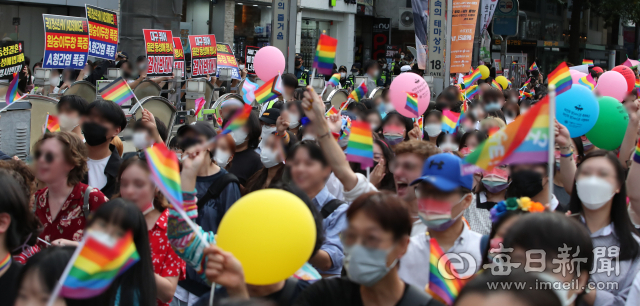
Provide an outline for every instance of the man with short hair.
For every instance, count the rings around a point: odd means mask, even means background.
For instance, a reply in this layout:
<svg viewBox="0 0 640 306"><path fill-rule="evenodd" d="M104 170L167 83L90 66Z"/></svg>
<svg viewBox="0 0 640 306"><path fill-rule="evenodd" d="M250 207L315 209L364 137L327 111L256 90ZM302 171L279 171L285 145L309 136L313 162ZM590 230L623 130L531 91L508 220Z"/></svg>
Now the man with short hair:
<svg viewBox="0 0 640 306"><path fill-rule="evenodd" d="M87 113L87 117L82 125L82 129L88 150L88 172L83 181L84 184L100 189L105 196L111 198L115 191L116 179L121 162L121 157L111 142L127 125L125 114L119 105L112 101L104 100L96 100L90 104Z"/></svg>

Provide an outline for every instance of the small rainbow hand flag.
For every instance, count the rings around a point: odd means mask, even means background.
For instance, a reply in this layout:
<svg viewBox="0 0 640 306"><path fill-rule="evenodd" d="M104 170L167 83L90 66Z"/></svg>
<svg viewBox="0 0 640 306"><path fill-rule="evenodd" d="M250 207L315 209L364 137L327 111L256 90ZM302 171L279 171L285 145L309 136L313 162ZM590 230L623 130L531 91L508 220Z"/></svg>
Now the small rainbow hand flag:
<svg viewBox="0 0 640 306"><path fill-rule="evenodd" d="M13 73L13 78L8 87L7 90L5 98L6 100L6 104L8 105L21 98L21 96L17 93L19 80L18 73Z"/></svg>
<svg viewBox="0 0 640 306"><path fill-rule="evenodd" d="M333 74L327 83L327 85L331 85L336 88L339 87L340 82L340 78L341 76L338 72L337 74Z"/></svg>
<svg viewBox="0 0 640 306"><path fill-rule="evenodd" d="M245 125L249 117L252 110L252 106L245 104L243 109L237 110L233 117L229 119L228 124L223 128L222 135L227 134Z"/></svg>
<svg viewBox="0 0 640 306"><path fill-rule="evenodd" d="M479 87L478 85L474 85L470 87L469 86L466 90L465 88L465 93L466 99L473 99L479 92Z"/></svg>
<svg viewBox="0 0 640 306"><path fill-rule="evenodd" d="M522 90L520 92L519 90L521 100L527 98L532 98L533 94Z"/></svg>
<svg viewBox="0 0 640 306"><path fill-rule="evenodd" d="M465 283L460 277L456 270L451 265L451 263L447 256L442 250L435 238L429 238L430 252L429 264L430 268L428 290L435 294L438 297L447 305L452 305ZM445 271L450 275L454 276L454 279L444 278L438 267L439 260L445 263Z"/></svg>
<svg viewBox="0 0 640 306"><path fill-rule="evenodd" d="M422 116L420 117L418 117L417 120L418 126L421 132L422 133L424 125L423 121L424 121Z"/></svg>
<svg viewBox="0 0 640 306"><path fill-rule="evenodd" d="M242 89L242 93L243 99L246 104L251 104L256 98L254 93L259 86L256 83L252 82L247 78L244 81Z"/></svg>
<svg viewBox="0 0 640 306"><path fill-rule="evenodd" d="M442 131L451 134L455 133L458 122L461 115L461 113L452 112L452 111L446 109L443 111L442 120Z"/></svg>
<svg viewBox="0 0 640 306"><path fill-rule="evenodd" d="M463 83L465 86L465 88L469 88L474 82L481 78L481 74L479 69L477 67L473 72L468 75L463 77Z"/></svg>
<svg viewBox="0 0 640 306"><path fill-rule="evenodd" d="M196 109L195 112L195 117L198 117L199 114L203 108L206 103L206 100L202 97L201 97L195 100L195 105Z"/></svg>
<svg viewBox="0 0 640 306"><path fill-rule="evenodd" d="M529 78L524 84L522 87L524 88L525 87L530 84L531 78Z"/></svg>
<svg viewBox="0 0 640 306"><path fill-rule="evenodd" d="M559 95L566 91L570 89L572 85L572 80L569 68L565 62L563 62L555 69L548 75L548 84L554 84L556 87L555 91L557 95Z"/></svg>
<svg viewBox="0 0 640 306"><path fill-rule="evenodd" d="M328 117L332 115L336 115L340 113L338 111L334 106L330 106L332 107L325 113L325 117Z"/></svg>
<svg viewBox="0 0 640 306"><path fill-rule="evenodd" d="M536 65L535 60L531 66L530 65L529 71L538 70L538 66Z"/></svg>
<svg viewBox="0 0 640 306"><path fill-rule="evenodd" d="M125 102L136 97L124 78L119 77L98 92L104 100L109 100L114 102L120 105Z"/></svg>
<svg viewBox="0 0 640 306"><path fill-rule="evenodd" d="M281 74L279 74L275 81L273 85L272 92L278 95L282 95L284 91L284 87L282 79Z"/></svg>
<svg viewBox="0 0 640 306"><path fill-rule="evenodd" d="M512 82L511 81L507 79L507 82L508 86L506 87L511 88L512 86Z"/></svg>
<svg viewBox="0 0 640 306"><path fill-rule="evenodd" d="M363 98L364 98L367 92L367 88L364 81L363 81L360 86L359 86L352 91L349 95L348 98L352 99L356 102L358 102Z"/></svg>
<svg viewBox="0 0 640 306"><path fill-rule="evenodd" d="M588 65L588 67L590 67L594 66L594 61L592 60L587 59L583 59L582 64L584 65Z"/></svg>
<svg viewBox="0 0 640 306"><path fill-rule="evenodd" d="M115 278L123 273L137 262L139 261L139 255L133 240L133 233L129 231L121 238L116 240L109 236L98 232L86 231L84 240L76 250L74 255L75 261L68 263L66 270L68 275L62 275L61 280L63 281L58 295L62 297L76 299L85 299L97 296L107 290Z"/></svg>
<svg viewBox="0 0 640 306"><path fill-rule="evenodd" d="M57 116L51 115L47 113L46 123L45 128L45 132L49 132L51 133L60 131L59 121Z"/></svg>
<svg viewBox="0 0 640 306"><path fill-rule="evenodd" d="M461 113L463 114L467 112L468 110L468 105L467 100L463 100L462 102L461 109Z"/></svg>
<svg viewBox="0 0 640 306"><path fill-rule="evenodd" d="M319 39L317 46L316 53L313 64L313 68L315 68L319 73L327 75L332 74L338 40L327 35L322 34Z"/></svg>
<svg viewBox="0 0 640 306"><path fill-rule="evenodd" d="M407 110L413 114L416 118L419 114L418 109L418 95L414 93L407 93L407 98L405 108Z"/></svg>
<svg viewBox="0 0 640 306"><path fill-rule="evenodd" d="M636 79L635 83L635 87L637 92L637 95L640 96L640 79Z"/></svg>
<svg viewBox="0 0 640 306"><path fill-rule="evenodd" d="M588 74L587 75L579 79L579 84L583 85L590 89L590 90L594 90L596 86L596 82L595 81L591 76L592 75ZM638 82L636 79L636 88L638 88Z"/></svg>
<svg viewBox="0 0 640 306"><path fill-rule="evenodd" d="M503 89L501 85L494 79L493 78L491 85L496 88L501 90Z"/></svg>
<svg viewBox="0 0 640 306"><path fill-rule="evenodd" d="M157 143L152 147L145 149L145 153L149 167L151 170L151 176L156 185L176 210L184 212L182 205L183 205L183 201L181 188L180 169L178 160L176 154L168 149L164 143Z"/></svg>
<svg viewBox="0 0 640 306"><path fill-rule="evenodd" d="M276 78L279 78L279 76L276 76L267 82L266 82L256 90L254 92L255 100L259 103L261 104L274 99L278 97L278 94L274 93L272 90L276 82Z"/></svg>
<svg viewBox="0 0 640 306"><path fill-rule="evenodd" d="M351 131L346 151L345 152L347 161L360 163L362 168L368 168L373 167L373 141L372 132L369 123L365 121L353 121L351 127Z"/></svg>

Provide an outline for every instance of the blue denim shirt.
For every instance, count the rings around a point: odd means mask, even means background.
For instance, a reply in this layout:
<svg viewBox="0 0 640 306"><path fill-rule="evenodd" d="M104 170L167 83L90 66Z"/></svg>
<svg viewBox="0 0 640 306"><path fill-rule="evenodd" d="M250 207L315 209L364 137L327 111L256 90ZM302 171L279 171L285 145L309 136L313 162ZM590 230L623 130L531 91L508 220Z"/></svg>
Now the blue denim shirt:
<svg viewBox="0 0 640 306"><path fill-rule="evenodd" d="M343 265L344 253L339 234L347 228L346 211L348 208L348 204L343 204L336 209L333 213L323 220L323 228L325 232L325 239L320 249L328 253L332 261L332 267L328 270L324 271L318 270L319 273L324 274L331 274L340 275ZM326 186L315 196L312 201L318 210L320 211L324 205L335 198L328 190Z"/></svg>

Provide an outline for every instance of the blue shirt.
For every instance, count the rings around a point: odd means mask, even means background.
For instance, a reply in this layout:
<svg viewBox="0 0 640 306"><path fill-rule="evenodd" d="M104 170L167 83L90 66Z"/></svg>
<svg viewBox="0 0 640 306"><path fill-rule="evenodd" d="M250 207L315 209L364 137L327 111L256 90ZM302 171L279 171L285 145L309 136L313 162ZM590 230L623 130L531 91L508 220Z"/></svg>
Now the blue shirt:
<svg viewBox="0 0 640 306"><path fill-rule="evenodd" d="M340 275L343 265L344 253L339 234L347 228L346 211L349 206L345 203L337 208L333 213L323 220L323 228L325 233L325 239L320 249L327 252L332 261L332 266L329 270L323 271L318 269L318 272L322 274L331 274ZM318 210L321 211L322 207L335 198L328 190L326 186L311 200Z"/></svg>

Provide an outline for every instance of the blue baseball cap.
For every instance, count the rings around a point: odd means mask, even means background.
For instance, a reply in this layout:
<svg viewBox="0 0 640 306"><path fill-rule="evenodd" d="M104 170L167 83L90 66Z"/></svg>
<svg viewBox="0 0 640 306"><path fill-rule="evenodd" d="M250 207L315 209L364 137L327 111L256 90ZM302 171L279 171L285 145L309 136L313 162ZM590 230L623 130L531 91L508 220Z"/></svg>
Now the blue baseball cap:
<svg viewBox="0 0 640 306"><path fill-rule="evenodd" d="M452 191L460 187L463 187L471 190L473 185L473 175L462 175L462 159L455 155L448 153L442 153L431 156L427 159L424 164L421 177L411 182L411 186L423 182L428 183L440 190L446 192Z"/></svg>

